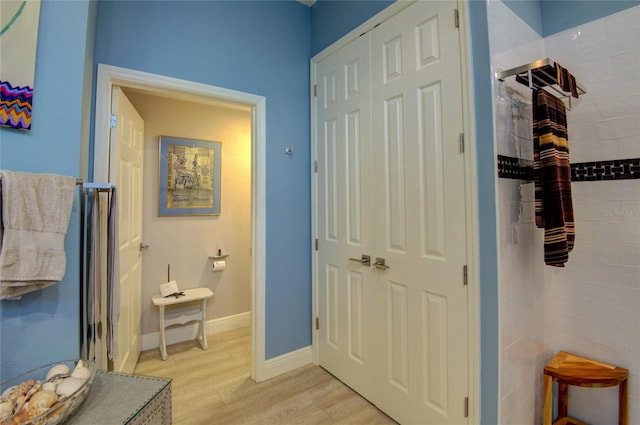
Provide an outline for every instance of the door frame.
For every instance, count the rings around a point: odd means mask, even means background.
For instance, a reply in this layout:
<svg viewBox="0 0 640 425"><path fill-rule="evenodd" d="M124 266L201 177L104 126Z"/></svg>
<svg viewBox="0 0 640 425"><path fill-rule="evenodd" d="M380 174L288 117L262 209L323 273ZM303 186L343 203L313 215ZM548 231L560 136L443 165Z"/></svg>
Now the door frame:
<svg viewBox="0 0 640 425"><path fill-rule="evenodd" d="M462 98L465 169L465 188L467 244L466 250L467 254L468 299L467 308L468 313L469 381L469 423L479 423L481 415L480 397L481 393L480 386L480 318L479 245L477 163L473 77L471 43L471 35L468 0L458 0L462 86ZM316 134L316 98L313 94L317 83L317 63L383 22L389 19L414 3L415 0L395 2L311 58L310 63L310 84L312 96L310 100L311 122L311 144L312 240L317 238L318 220L318 192L316 167L318 155ZM315 249L312 258L312 317L317 318L319 314L318 254ZM312 335L312 360L315 365L319 365L319 330L314 325Z"/></svg>
<svg viewBox="0 0 640 425"><path fill-rule="evenodd" d="M107 181L109 166L109 125L111 109L111 91L113 86L136 89L162 96L190 102L223 105L231 107L235 104L250 108L252 117L252 187L251 191L252 207L252 224L251 321L251 377L258 382L268 379L265 356L265 309L266 224L266 97L190 81L110 65L98 64L97 80L96 85L93 177L94 181Z"/></svg>

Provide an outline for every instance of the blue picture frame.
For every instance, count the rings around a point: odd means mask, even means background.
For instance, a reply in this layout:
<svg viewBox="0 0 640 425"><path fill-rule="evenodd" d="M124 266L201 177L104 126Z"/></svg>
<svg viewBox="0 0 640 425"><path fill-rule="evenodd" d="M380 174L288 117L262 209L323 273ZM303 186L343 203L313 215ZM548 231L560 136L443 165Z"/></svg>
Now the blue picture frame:
<svg viewBox="0 0 640 425"><path fill-rule="evenodd" d="M165 136L160 136L159 143L159 183L158 216L178 216L219 215L221 210L220 202L221 198L221 142L206 141Z"/></svg>

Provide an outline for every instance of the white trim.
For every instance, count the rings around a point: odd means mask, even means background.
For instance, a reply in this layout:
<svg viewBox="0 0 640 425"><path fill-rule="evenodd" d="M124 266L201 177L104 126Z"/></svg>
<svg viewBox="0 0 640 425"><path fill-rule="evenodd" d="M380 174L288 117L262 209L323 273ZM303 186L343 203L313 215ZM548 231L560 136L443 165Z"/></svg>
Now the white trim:
<svg viewBox="0 0 640 425"><path fill-rule="evenodd" d="M218 333L243 327L250 327L250 312L246 312L238 314L206 321L205 330L205 335L212 335ZM193 340L196 338L199 324L196 323L189 324L168 328L165 333L167 346L169 345L185 341ZM153 332L142 336L141 349L144 351L158 348L160 341L160 332Z"/></svg>
<svg viewBox="0 0 640 425"><path fill-rule="evenodd" d="M276 357L271 359L267 360L265 367L265 379L269 379L291 371L308 364L312 363L312 351L311 346L308 346Z"/></svg>
<svg viewBox="0 0 640 425"><path fill-rule="evenodd" d="M469 418L468 423L472 424L480 422L480 319L479 242L478 210L477 157L477 142L475 130L475 116L470 24L469 15L469 5L467 0L458 0L458 6L460 21L460 43L461 61L463 122L465 138L465 168L467 245L468 287L468 330Z"/></svg>
<svg viewBox="0 0 640 425"><path fill-rule="evenodd" d="M318 204L317 197L318 188L317 173L315 170L315 163L318 159L316 134L317 122L316 116L317 112L316 102L317 96L315 87L317 83L317 63L319 60L310 59L310 84L311 92L310 97L311 101L310 110L311 115L310 120L311 129L310 140L311 197L311 208L312 220L311 225L312 257L312 321L311 325L312 333L312 360L315 365L319 365L319 331L315 325L315 318L319 316L318 270L318 252L315 248L315 241L318 236L317 209Z"/></svg>
<svg viewBox="0 0 640 425"><path fill-rule="evenodd" d="M465 184L467 188L465 201L467 206L466 222L467 230L468 300L469 394L469 423L480 423L480 328L479 249L477 166L473 78L469 10L468 0L458 0L460 19L460 49L461 53L463 125L465 136ZM310 79L311 89L317 82L317 64L330 55L382 22L390 18L415 2L399 0L394 3L316 55L311 60L311 72ZM311 91L311 166L312 202L312 241L317 237L317 175L313 169L313 161L317 159L317 141L315 136L316 124L316 99ZM319 300L317 273L317 253L314 248L312 259L312 318L317 317ZM319 365L319 349L318 332L312 324L312 357L314 364Z"/></svg>
<svg viewBox="0 0 640 425"><path fill-rule="evenodd" d="M252 357L251 376L255 381L260 382L265 380L265 372L266 350L265 345L266 301L265 286L266 278L265 274L266 266L266 98L260 97L253 107L253 119L252 137L254 141L253 148L252 185L253 189L252 202L252 256L253 260L252 275L252 321L251 325L252 333Z"/></svg>
<svg viewBox="0 0 640 425"><path fill-rule="evenodd" d="M246 108L252 111L252 273L252 291L251 320L252 350L251 356L252 366L251 372L253 380L260 381L265 380L265 301L266 207L266 101L265 97L180 79L102 64L98 64L96 91L96 101L94 147L94 169L93 180L107 182L109 166L109 118L111 107L111 90L114 85L197 103L223 104L237 108Z"/></svg>

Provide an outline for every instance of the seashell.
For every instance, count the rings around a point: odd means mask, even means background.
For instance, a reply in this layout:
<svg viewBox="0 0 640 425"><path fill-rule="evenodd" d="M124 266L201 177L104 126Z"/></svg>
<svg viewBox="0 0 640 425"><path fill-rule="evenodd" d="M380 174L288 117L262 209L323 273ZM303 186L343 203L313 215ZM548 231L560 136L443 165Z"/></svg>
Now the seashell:
<svg viewBox="0 0 640 425"><path fill-rule="evenodd" d="M42 384L41 390L44 391L51 391L55 392L57 384L54 382L46 382Z"/></svg>
<svg viewBox="0 0 640 425"><path fill-rule="evenodd" d="M45 411L51 406L57 402L59 398L55 392L49 391L37 391L31 398L27 404L27 408L30 414L35 417L39 415Z"/></svg>
<svg viewBox="0 0 640 425"><path fill-rule="evenodd" d="M0 421L1 421L13 415L14 406L12 402L8 401L2 401L4 402L0 402Z"/></svg>
<svg viewBox="0 0 640 425"><path fill-rule="evenodd" d="M27 409L22 409L24 410L19 411L11 418L11 422L9 422L13 425L18 425L22 424L27 423L32 419L32 416Z"/></svg>
<svg viewBox="0 0 640 425"><path fill-rule="evenodd" d="M71 395L83 385L85 381L82 379L74 377L69 377L64 379L58 384L56 388L56 392L59 396L63 397L67 397Z"/></svg>
<svg viewBox="0 0 640 425"><path fill-rule="evenodd" d="M6 399L11 402L15 405L14 411L18 412L22 409L24 405L29 399L33 394L40 390L41 386L41 382L33 379L22 382L21 384L20 384L12 388Z"/></svg>
<svg viewBox="0 0 640 425"><path fill-rule="evenodd" d="M79 378L85 380L86 380L91 376L91 372L88 368L84 366L83 366L80 361L73 371L71 375L72 377Z"/></svg>
<svg viewBox="0 0 640 425"><path fill-rule="evenodd" d="M57 364L52 367L47 373L46 378L47 382L49 380L53 377L57 375L67 375L70 373L70 369L67 365L63 364Z"/></svg>
<svg viewBox="0 0 640 425"><path fill-rule="evenodd" d="M8 400L12 391L18 386L16 385L11 387L10 387L5 390L0 397L0 399L4 400Z"/></svg>

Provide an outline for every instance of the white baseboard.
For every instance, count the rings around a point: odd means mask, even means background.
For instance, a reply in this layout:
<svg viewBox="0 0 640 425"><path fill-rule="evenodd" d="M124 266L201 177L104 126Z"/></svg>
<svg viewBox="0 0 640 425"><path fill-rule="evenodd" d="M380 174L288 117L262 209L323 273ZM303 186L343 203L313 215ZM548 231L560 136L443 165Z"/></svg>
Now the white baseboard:
<svg viewBox="0 0 640 425"><path fill-rule="evenodd" d="M312 347L308 346L273 358L266 361L264 367L264 380L267 380L277 376L291 371L308 364L312 363Z"/></svg>
<svg viewBox="0 0 640 425"><path fill-rule="evenodd" d="M210 320L206 322L205 333L209 335L246 326L250 326L250 312L247 312ZM195 339L197 334L198 326L198 322L194 322L185 325L168 328L165 333L167 346L176 343ZM160 331L142 335L142 351L158 348L160 341Z"/></svg>

